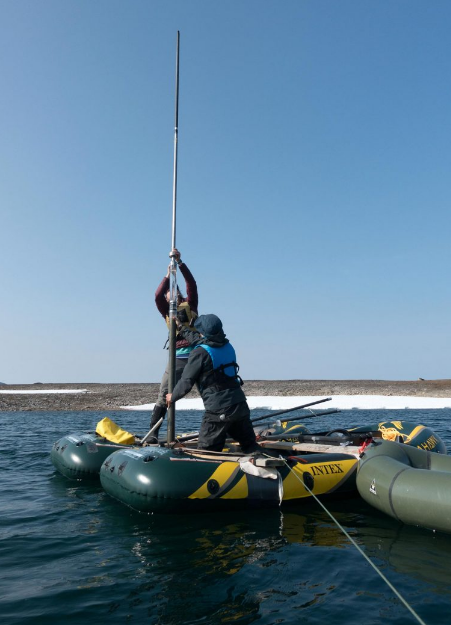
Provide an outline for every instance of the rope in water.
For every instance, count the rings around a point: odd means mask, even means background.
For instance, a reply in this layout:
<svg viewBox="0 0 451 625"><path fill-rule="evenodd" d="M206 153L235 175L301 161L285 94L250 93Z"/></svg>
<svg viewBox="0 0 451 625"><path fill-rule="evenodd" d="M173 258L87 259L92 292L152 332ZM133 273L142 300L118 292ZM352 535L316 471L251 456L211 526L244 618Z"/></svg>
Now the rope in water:
<svg viewBox="0 0 451 625"><path fill-rule="evenodd" d="M370 559L349 534L328 510L323 504L309 488L305 483L293 470L282 456L279 456L288 468L301 483L332 520L344 534L352 544L372 567L414 617L421 625L426 625L426 624L399 592L387 578Z"/></svg>

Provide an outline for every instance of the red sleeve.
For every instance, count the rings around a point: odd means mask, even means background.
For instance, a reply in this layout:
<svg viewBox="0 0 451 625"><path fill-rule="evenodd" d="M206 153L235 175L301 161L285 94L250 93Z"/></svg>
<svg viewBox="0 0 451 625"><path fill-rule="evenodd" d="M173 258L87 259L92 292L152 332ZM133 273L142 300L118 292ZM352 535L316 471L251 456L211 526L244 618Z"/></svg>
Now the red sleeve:
<svg viewBox="0 0 451 625"><path fill-rule="evenodd" d="M169 315L169 305L166 299L166 294L169 289L169 277L164 277L157 289L155 293L155 300L156 306L159 311L164 318Z"/></svg>
<svg viewBox="0 0 451 625"><path fill-rule="evenodd" d="M198 313L198 294L196 281L188 268L185 263L180 263L179 267L186 284L187 298L186 298L190 307L194 312Z"/></svg>

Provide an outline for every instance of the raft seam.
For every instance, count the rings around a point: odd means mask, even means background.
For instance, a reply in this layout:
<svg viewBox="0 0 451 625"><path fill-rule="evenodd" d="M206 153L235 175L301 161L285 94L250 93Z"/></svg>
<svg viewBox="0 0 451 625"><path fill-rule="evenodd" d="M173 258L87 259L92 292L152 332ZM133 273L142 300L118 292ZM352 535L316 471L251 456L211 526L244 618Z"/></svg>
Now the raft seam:
<svg viewBox="0 0 451 625"><path fill-rule="evenodd" d="M396 520L400 521L400 519L396 513L395 509L394 508L392 497L392 493L394 485L395 482L402 473L412 467L405 467L400 470L394 477L389 487L388 495L390 507L394 516Z"/></svg>
<svg viewBox="0 0 451 625"><path fill-rule="evenodd" d="M337 484L324 494L329 494L334 492L340 488L354 473L357 473L358 461L354 464L354 465Z"/></svg>
<svg viewBox="0 0 451 625"><path fill-rule="evenodd" d="M362 467L367 463L373 461L371 460L379 459L384 457L392 459L392 458L393 457L388 454L378 454L380 455L370 457L365 460L360 459L359 466Z"/></svg>

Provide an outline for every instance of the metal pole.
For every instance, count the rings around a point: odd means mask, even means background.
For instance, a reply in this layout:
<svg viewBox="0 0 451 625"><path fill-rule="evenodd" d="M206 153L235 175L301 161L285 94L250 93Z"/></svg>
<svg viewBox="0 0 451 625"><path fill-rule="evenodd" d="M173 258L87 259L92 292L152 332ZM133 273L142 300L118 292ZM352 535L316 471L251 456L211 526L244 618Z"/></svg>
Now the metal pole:
<svg viewBox="0 0 451 625"><path fill-rule="evenodd" d="M168 392L171 394L175 385L176 375L176 325L175 321L177 313L177 274L176 276L177 265L174 257L171 257L170 272L170 292L169 315L170 324L169 335L169 367ZM180 32L177 31L176 63L175 114L173 183L172 237L172 249L176 248L176 212L177 190L177 168L178 146L178 113L179 91L179 62ZM175 406L173 403L168 411L167 434L168 445L175 440Z"/></svg>

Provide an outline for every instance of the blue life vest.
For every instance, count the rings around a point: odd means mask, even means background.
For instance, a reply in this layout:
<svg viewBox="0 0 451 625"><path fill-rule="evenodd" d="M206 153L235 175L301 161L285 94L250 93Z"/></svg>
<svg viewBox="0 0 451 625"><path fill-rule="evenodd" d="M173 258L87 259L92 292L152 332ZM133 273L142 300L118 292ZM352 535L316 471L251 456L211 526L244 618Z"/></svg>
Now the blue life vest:
<svg viewBox="0 0 451 625"><path fill-rule="evenodd" d="M226 343L223 347L216 348L203 344L196 346L195 349L202 348L210 355L213 365L213 371L207 372L199 382L201 392L207 388L213 386L218 390L223 390L229 388L239 387L244 383L238 373L239 367L236 362L236 356L234 348L230 343Z"/></svg>
<svg viewBox="0 0 451 625"><path fill-rule="evenodd" d="M225 374L232 377L236 377L236 355L234 349L230 342L219 348L213 348L204 344L202 344L197 347L201 347L207 351L211 358L213 363L213 369L217 369L222 368Z"/></svg>

